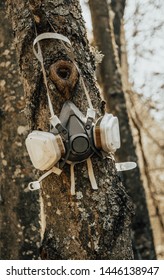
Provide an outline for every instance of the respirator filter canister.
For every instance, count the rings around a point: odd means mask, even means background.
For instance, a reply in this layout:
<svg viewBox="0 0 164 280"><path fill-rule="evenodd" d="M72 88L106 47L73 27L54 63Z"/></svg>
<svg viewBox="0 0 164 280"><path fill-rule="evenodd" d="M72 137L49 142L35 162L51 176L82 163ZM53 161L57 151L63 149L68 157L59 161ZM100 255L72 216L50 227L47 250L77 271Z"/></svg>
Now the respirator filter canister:
<svg viewBox="0 0 164 280"><path fill-rule="evenodd" d="M119 118L115 117L111 114L106 113L103 117L101 117L97 120L95 125L93 129L94 136L94 140L96 148L101 149L106 152L108 153L110 152L114 152L118 149L120 148L120 135L118 119Z"/></svg>
<svg viewBox="0 0 164 280"><path fill-rule="evenodd" d="M47 132L39 131L32 131L28 136L25 141L27 150L28 152L33 165L36 169L42 170L47 170L49 169L57 163L65 152L65 148L61 139L60 135L55 135L51 133Z"/></svg>

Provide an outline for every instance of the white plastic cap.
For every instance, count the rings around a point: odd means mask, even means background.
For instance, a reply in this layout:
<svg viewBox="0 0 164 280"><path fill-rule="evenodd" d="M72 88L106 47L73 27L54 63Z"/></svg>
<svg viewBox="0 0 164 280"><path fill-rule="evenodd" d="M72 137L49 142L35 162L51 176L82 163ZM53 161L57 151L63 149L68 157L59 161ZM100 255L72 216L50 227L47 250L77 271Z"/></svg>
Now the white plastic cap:
<svg viewBox="0 0 164 280"><path fill-rule="evenodd" d="M95 109L89 108L87 110L87 117L86 115L87 119L89 117L93 119L95 119L96 115L96 113Z"/></svg>
<svg viewBox="0 0 164 280"><path fill-rule="evenodd" d="M33 131L33 132L29 134L25 142L26 144L27 150L31 159L32 163L36 169L42 170L46 170L50 168L56 163L58 162L61 156L61 151L58 144L57 137L52 134L53 133L38 131Z"/></svg>
<svg viewBox="0 0 164 280"><path fill-rule="evenodd" d="M50 121L51 125L55 128L57 124L61 123L59 119L56 115L52 115L54 116L51 116Z"/></svg>
<svg viewBox="0 0 164 280"><path fill-rule="evenodd" d="M108 114L106 113L102 119L101 124L100 122L101 136L101 140L103 149L107 152L113 152L117 149L120 148L120 134L119 127L118 118L113 116L112 114Z"/></svg>
<svg viewBox="0 0 164 280"><path fill-rule="evenodd" d="M116 167L117 171L125 171L130 170L136 168L137 164L134 162L119 162L121 163L116 163Z"/></svg>
<svg viewBox="0 0 164 280"><path fill-rule="evenodd" d="M30 182L28 185L28 187L30 191L34 191L40 189L40 182L38 181L32 181L34 182Z"/></svg>

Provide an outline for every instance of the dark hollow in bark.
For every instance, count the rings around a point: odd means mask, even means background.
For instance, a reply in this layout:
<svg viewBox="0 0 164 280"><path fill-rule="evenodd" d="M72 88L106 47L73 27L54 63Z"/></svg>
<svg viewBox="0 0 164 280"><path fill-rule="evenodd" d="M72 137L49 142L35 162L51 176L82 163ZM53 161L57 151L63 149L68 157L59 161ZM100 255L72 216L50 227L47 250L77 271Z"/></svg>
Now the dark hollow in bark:
<svg viewBox="0 0 164 280"><path fill-rule="evenodd" d="M74 64L71 62L69 61L59 60L50 66L50 78L53 82L57 88L60 93L65 96L66 99L70 99L72 95L72 91L73 91L77 83L78 79L78 72Z"/></svg>

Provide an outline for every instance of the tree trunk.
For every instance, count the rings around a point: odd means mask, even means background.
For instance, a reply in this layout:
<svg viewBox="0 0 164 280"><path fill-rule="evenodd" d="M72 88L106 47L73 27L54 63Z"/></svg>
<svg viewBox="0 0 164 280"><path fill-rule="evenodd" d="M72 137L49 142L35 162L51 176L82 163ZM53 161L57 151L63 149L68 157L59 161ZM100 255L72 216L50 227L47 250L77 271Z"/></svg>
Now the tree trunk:
<svg viewBox="0 0 164 280"><path fill-rule="evenodd" d="M45 179L41 187L42 209L42 232L41 259L132 259L130 223L132 209L132 205L117 174L113 160L109 158L102 160L95 154L92 159L95 175L98 185L98 191L92 191L88 177L86 162L80 163L75 167L76 185L76 196L70 195L70 177L69 166L65 165L60 176L52 175ZM30 5L26 0L12 1L8 1L8 5L16 38L17 45L18 59L23 80L24 89L26 98L26 113L31 130L34 129L48 130L49 125L48 121L49 111L47 104L46 92L40 67L33 54L32 47L32 42L36 36L34 25L38 33L55 31L68 37L72 44L76 62L80 68L94 105L98 112L101 106L101 102L98 91L95 85L94 76L94 58L90 51L86 37L86 33L78 1L53 1L49 0L43 1L29 1ZM81 111L86 113L87 104L85 96L78 80L75 86L72 86L71 90L63 91L58 83L54 84L49 77L49 72L50 66L61 61L68 61L69 58L62 45L59 41L48 41L44 40L41 45L43 50L49 88L55 112L59 114L63 104L67 99L71 100L78 106Z"/></svg>
<svg viewBox="0 0 164 280"><path fill-rule="evenodd" d="M117 50L120 64L121 64L122 46L121 42L122 26L123 21L124 11L126 4L126 0L111 0L111 8L114 13L113 23L113 27L115 40L117 46Z"/></svg>
<svg viewBox="0 0 164 280"><path fill-rule="evenodd" d="M124 30L122 27L121 38L121 45L122 75L123 84L125 93L126 93L127 107L130 108L129 113L133 135L134 140L137 148L137 154L139 161L140 169L146 196L152 230L157 259L164 259L164 230L163 207L164 207L163 200L163 185L162 172L161 172L164 168L163 149L164 145L163 140L163 132L161 128L157 122L151 118L149 112L149 108L148 104L144 103L140 96L136 93L131 91L131 86L128 79L128 66L126 50L126 46Z"/></svg>
<svg viewBox="0 0 164 280"><path fill-rule="evenodd" d="M118 116L120 125L120 130L122 143L121 148L116 154L117 160L121 162L128 161L133 161L138 163L136 152L136 148L133 139L127 109L126 101L122 82L122 78L118 54L121 55L120 45L121 39L121 26L123 13L125 2L123 1L112 1L113 13L106 0L101 0L101 10L100 8L100 4L98 0L90 0L89 3L91 11L94 37L95 43L104 56L102 63L100 64L98 74L103 97L106 103L107 110ZM139 166L136 168L128 172L125 172L121 174L127 190L131 197L135 205L135 216L133 220L133 248L136 259L155 259L155 253L150 222L148 212L143 184L140 173ZM117 49L115 41L115 36L119 43L118 47L119 51L117 52ZM114 21L114 28L113 28L113 19ZM99 23L97 26L97 20Z"/></svg>
<svg viewBox="0 0 164 280"><path fill-rule="evenodd" d="M30 162L29 162L22 138L24 139L27 128L27 122L22 111L24 108L25 102L23 96L23 90L18 73L18 66L16 62L16 57L15 48L11 41L12 36L11 25L6 16L4 0L0 4L0 50L1 54L0 59L0 70L1 74L0 85L0 115L1 121L0 125L1 131L1 175L0 206L0 259L34 259L38 258L38 247L40 240L40 236L38 230L39 225L38 221L39 217L39 208L38 195L37 193L33 194L25 191L27 182L34 178Z"/></svg>

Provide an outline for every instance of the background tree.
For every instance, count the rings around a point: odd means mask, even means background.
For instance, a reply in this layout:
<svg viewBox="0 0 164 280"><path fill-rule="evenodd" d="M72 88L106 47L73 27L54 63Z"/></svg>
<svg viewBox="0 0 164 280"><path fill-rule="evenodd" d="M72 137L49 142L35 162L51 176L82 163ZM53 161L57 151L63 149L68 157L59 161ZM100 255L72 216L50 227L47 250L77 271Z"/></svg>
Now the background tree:
<svg viewBox="0 0 164 280"><path fill-rule="evenodd" d="M163 211L164 207L163 198L163 178L162 171L164 167L163 149L164 145L163 139L162 120L163 116L162 111L163 102L162 93L163 82L162 77L163 73L163 69L162 37L164 25L162 13L164 6L163 1L144 3L138 0L133 6L133 10L131 10L131 2L127 1L125 16L126 40L127 44L128 56L126 56L125 47L125 39L122 35L122 55L123 63L122 63L124 78L124 87L127 94L128 102L127 107L130 108L129 113L132 127L133 137L136 144L142 179L145 191L151 224L153 231L154 242L156 251L157 259L163 259L164 255L164 230ZM127 57L129 62L129 80L127 73ZM143 81L139 76L147 78ZM139 45L138 42L145 42ZM131 93L132 89L133 85L133 93ZM131 59L134 53L133 60Z"/></svg>
<svg viewBox="0 0 164 280"><path fill-rule="evenodd" d="M121 73L122 59L122 47L123 25L123 18L125 5L125 1L122 0L118 1L113 0L110 5L104 0L101 1L101 10L100 8L100 4L98 0L90 0L89 3L91 11L93 27L93 31L95 43L104 56L103 60L99 67L98 78L102 91L103 96L107 106L107 110L116 114L119 118L122 143L122 148L117 152L116 156L118 161L134 161L138 163L138 166L130 172L123 172L122 177L126 186L127 190L131 197L135 205L135 216L133 220L133 247L136 259L156 259L151 226L148 211L145 193L142 180L139 163L137 157L136 150L136 146L133 139L132 129L129 122L128 109L131 111L131 107L127 108L127 100L129 97L125 95L125 89L123 83L125 76ZM129 95L133 93L129 91ZM97 26L97 19L99 23Z"/></svg>
<svg viewBox="0 0 164 280"><path fill-rule="evenodd" d="M146 101L149 109L149 113L156 119L162 128L163 126L164 114L162 114L164 107L163 83L164 67L163 41L164 23L163 15L164 9L164 3L162 0L145 2L138 0L134 2L127 0L124 18L126 35L127 46L129 67L129 79L135 91L139 93L142 100Z"/></svg>
<svg viewBox="0 0 164 280"><path fill-rule="evenodd" d="M69 166L66 165L60 177L51 174L43 183L41 190L41 197L43 201L42 208L42 235L41 258L46 259L131 259L133 256L131 244L130 227L130 221L132 210L132 205L121 183L112 159L108 158L101 160L95 154L93 164L99 188L97 192L92 190L89 181L85 162L77 165L75 169L76 181L76 196L70 196L70 177ZM49 112L47 104L46 92L40 67L33 54L32 47L32 43L36 35L35 29L39 33L50 31L54 31L62 34L68 37L72 42L75 58L80 68L94 105L99 111L101 106L101 102L98 91L95 85L94 76L94 59L89 47L80 8L78 1L53 1L48 0L44 1L19 1L19 9L17 9L18 1L13 1L7 0L8 7L12 22L13 29L15 34L19 65L21 73L25 93L26 109L26 114L29 124L30 130L35 129L48 130L49 124L48 122ZM61 60L67 62L69 58L60 42L49 42L49 45L43 40L42 47L44 52L45 64L47 74L48 84L55 111L58 115L65 100L71 99L84 113L87 107L86 98L78 80L75 87L67 89L67 94L61 90L59 83L53 83L49 77L49 70L51 65L58 62L62 71ZM63 82L63 78L59 75L60 82Z"/></svg>
<svg viewBox="0 0 164 280"><path fill-rule="evenodd" d="M23 96L23 89L19 78L18 65L16 61L15 48L13 41L13 35L10 24L7 18L7 14L5 10L5 1L0 1L0 50L1 54L0 59L0 70L1 74L0 83L0 113L1 123L0 121L1 136L0 143L1 151L0 158L1 156L0 193L0 259L27 259L38 258L38 249L40 238L38 230L39 224L38 194L24 191L27 186L27 182L34 177L32 168L22 139L24 139L27 132L27 123L23 111L25 104Z"/></svg>

